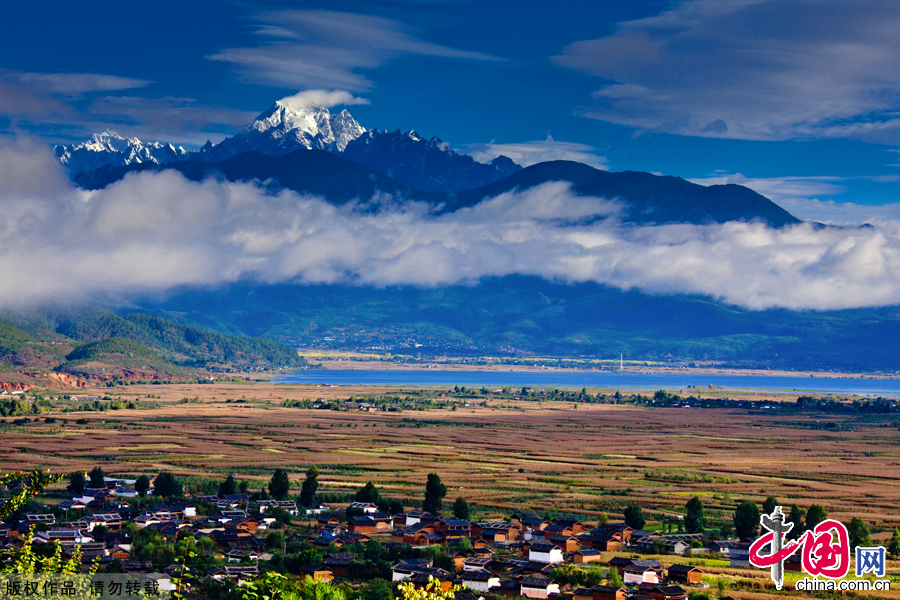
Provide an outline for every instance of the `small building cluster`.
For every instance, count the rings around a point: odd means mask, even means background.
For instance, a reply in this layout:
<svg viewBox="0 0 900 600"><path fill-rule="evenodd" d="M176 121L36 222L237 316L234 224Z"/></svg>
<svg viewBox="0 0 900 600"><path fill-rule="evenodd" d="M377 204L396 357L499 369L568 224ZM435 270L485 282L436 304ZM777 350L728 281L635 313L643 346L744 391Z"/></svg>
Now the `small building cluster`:
<svg viewBox="0 0 900 600"><path fill-rule="evenodd" d="M666 566L655 560L638 558L643 553L715 552L739 565L747 559L748 544L734 541L710 541L697 534L671 534L635 530L622 523L608 523L592 528L574 518L546 519L530 513L516 513L501 521L475 522L412 510L399 514L382 513L376 505L357 501L339 513L323 506L300 510L293 500L251 500L246 494L198 496L187 502L161 504L132 512L132 488L112 480L106 489L87 489L60 503L55 513L29 513L13 524L0 527L0 544L8 550L19 548L30 530L37 542L58 542L67 555L79 546L85 564L96 561L102 566L117 561L126 572L153 573L160 582L182 568L177 565L156 565L132 559L132 539L125 531L127 523L157 532L171 541L188 536L212 541L206 545L220 566L187 575L201 579L247 579L257 576L261 561L270 561L278 550L266 546L266 533L279 526L272 514L284 511L299 520L317 518L309 533L288 532L284 543L304 543L320 549L321 562L303 565L299 572L325 582L359 577L368 564L348 550L374 540L395 558L391 568L391 580L424 586L433 577L445 589L458 584L473 594L495 593L532 598L564 597L571 600L686 600L689 587L703 585L701 568L680 563ZM573 567L590 567L595 564L616 570L621 585L598 585L588 588L578 587L560 574ZM422 547L439 546L453 562L436 567L432 559L422 558ZM201 502L204 515L197 514Z"/></svg>

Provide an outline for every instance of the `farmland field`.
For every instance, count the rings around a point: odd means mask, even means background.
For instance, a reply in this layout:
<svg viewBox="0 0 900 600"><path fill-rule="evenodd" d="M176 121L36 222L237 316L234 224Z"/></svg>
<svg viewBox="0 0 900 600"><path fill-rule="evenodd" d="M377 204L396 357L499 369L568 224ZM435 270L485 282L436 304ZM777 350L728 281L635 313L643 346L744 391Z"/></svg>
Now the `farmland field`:
<svg viewBox="0 0 900 600"><path fill-rule="evenodd" d="M387 394L396 398L416 397L412 389L308 386L258 382L208 385L142 385L79 391L81 397L109 395L150 408L61 413L59 409L26 422L4 419L0 469L88 469L100 464L108 474L134 475L169 470L183 476L222 478L229 473L251 481L251 490L264 485L275 467L286 467L296 483L309 463L319 465L322 492L348 492L371 480L392 497L419 503L427 473L436 471L448 486L448 497L465 496L484 515L504 515L515 509L570 511L590 520L603 512L614 518L629 501L641 504L651 521L683 511L686 500L699 494L713 520L729 520L737 502L775 496L783 505L821 503L832 516L846 522L856 515L880 530L900 526L900 430L889 416L778 414L764 410L643 407L629 404L582 404L479 398L451 409L362 412L284 407L285 401L349 399Z"/></svg>

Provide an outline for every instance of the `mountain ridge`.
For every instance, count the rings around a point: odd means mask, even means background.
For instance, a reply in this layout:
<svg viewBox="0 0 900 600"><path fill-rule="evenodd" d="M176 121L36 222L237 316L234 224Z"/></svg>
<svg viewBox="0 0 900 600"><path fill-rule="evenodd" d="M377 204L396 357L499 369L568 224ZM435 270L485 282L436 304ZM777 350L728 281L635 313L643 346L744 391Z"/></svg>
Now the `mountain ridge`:
<svg viewBox="0 0 900 600"><path fill-rule="evenodd" d="M522 168L507 157L498 157L488 164L479 163L469 156L458 154L439 138L424 139L412 130L406 133L363 128L346 109L332 115L327 107L315 105L297 107L281 99L259 115L241 131L217 144L209 141L197 151L187 152L183 148L157 142L145 143L136 138L124 138L108 130L80 144L54 146L54 153L73 178L82 173L102 168L150 163L159 165L185 161L208 163L222 162L247 152L257 152L279 158L300 149L325 151L360 163L406 186L432 192L454 192L490 184Z"/></svg>

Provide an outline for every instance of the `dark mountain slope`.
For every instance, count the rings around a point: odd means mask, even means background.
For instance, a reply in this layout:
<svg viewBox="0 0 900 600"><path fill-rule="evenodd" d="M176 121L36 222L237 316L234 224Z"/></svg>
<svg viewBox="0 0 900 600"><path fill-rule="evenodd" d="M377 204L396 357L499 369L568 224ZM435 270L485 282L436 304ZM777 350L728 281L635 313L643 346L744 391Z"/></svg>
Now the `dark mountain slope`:
<svg viewBox="0 0 900 600"><path fill-rule="evenodd" d="M478 285L425 289L410 286L381 289L354 286L232 285L216 291L186 291L163 302L141 302L142 308L184 323L198 323L221 330L274 338L294 345L350 348L389 347L401 352L450 354L509 353L617 358L620 352L630 359L664 360L668 359L728 361L737 365L811 369L900 370L900 309L866 309L826 312L776 310L750 311L696 296L654 296L634 291L622 291L594 283L569 285L553 283L536 278L515 276L481 281Z"/></svg>
<svg viewBox="0 0 900 600"><path fill-rule="evenodd" d="M321 196L336 204L342 204L357 198L363 201L368 200L378 191L395 195L403 198L434 202L442 201L442 196L412 189L394 181L356 162L344 159L324 151L303 149L281 156L275 157L255 152L244 153L222 162L212 163L180 161L161 164L143 163L117 167L105 167L76 175L74 181L83 188L92 190L104 188L132 172L157 172L169 169L176 170L192 181L200 181L212 177L234 182L239 181L248 182L252 181L269 182L267 186L272 190L286 189Z"/></svg>
<svg viewBox="0 0 900 600"><path fill-rule="evenodd" d="M633 171L607 172L580 163L568 161L552 161L532 165L501 181L479 188L459 193L448 203L447 210L455 210L462 207L475 205L482 200L514 189L525 190L550 181L571 181L573 191L580 195L621 199L629 205L627 221L639 223L669 223L682 222L700 224L716 222L759 220L775 227L799 223L798 219L765 197L743 186L731 184L705 187L680 178Z"/></svg>
<svg viewBox="0 0 900 600"><path fill-rule="evenodd" d="M522 168L506 156L497 157L488 164L479 163L469 156L457 154L445 143L437 137L426 140L413 131L402 133L398 130L392 131L380 131L376 129L366 132L348 144L342 154L346 158L359 162L392 179L414 188L432 192L455 192L475 188L501 180L518 171Z"/></svg>

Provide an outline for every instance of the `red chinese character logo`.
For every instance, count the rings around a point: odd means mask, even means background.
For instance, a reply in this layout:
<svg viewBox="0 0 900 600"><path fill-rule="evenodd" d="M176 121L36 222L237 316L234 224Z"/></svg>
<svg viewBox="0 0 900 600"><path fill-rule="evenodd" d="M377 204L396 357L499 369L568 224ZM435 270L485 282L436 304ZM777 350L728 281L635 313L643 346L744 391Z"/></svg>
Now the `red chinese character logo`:
<svg viewBox="0 0 900 600"><path fill-rule="evenodd" d="M804 547L802 558L802 568L812 576L820 575L830 578L842 578L848 573L850 562L850 547L847 529L842 523L834 520L826 520L816 526L813 530L805 532L800 541ZM834 543L834 536L832 530L837 534L837 543Z"/></svg>
<svg viewBox="0 0 900 600"><path fill-rule="evenodd" d="M777 589L781 589L784 576L784 561L802 547L801 563L804 571L813 576L821 576L834 579L842 578L848 573L850 562L850 547L847 529L842 523L834 520L826 520L819 524L812 530L807 531L795 541L786 541L784 537L794 525L786 521L780 507L776 507L772 515L761 515L761 524L768 532L753 542L750 547L749 555L750 563L759 568L771 567L773 580ZM765 547L769 548L769 554L762 554Z"/></svg>

